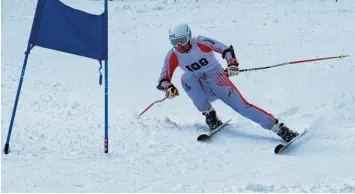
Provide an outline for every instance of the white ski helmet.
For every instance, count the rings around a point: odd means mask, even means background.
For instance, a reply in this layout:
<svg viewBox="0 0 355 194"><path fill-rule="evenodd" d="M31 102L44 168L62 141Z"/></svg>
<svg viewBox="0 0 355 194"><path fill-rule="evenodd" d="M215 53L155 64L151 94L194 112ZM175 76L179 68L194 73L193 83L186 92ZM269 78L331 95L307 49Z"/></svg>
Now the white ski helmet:
<svg viewBox="0 0 355 194"><path fill-rule="evenodd" d="M179 24L170 28L169 33L169 39L171 43L174 47L178 46L179 44L181 45L185 45L190 41L191 37L191 30L187 24Z"/></svg>

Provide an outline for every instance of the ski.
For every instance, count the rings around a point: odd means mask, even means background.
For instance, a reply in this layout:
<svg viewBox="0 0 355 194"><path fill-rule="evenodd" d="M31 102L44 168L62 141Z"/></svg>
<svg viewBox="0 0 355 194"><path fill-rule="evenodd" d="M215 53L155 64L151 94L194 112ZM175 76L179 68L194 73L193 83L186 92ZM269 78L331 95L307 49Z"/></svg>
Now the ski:
<svg viewBox="0 0 355 194"><path fill-rule="evenodd" d="M231 120L230 118L229 120L228 120L224 122L219 126L215 129L210 131L210 133L206 134L202 134L198 136L197 140L201 142L204 142L210 139L214 134L220 130L225 126L228 125Z"/></svg>
<svg viewBox="0 0 355 194"><path fill-rule="evenodd" d="M308 128L305 128L303 132L302 132L296 137L289 142L285 144L280 144L275 147L274 152L275 154L279 154L286 150L291 144L303 136L308 130Z"/></svg>

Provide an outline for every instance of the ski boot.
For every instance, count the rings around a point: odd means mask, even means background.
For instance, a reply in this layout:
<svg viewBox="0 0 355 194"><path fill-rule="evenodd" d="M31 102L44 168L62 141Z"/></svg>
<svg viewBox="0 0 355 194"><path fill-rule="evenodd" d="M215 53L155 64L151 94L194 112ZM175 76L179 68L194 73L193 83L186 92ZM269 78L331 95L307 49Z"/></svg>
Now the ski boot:
<svg viewBox="0 0 355 194"><path fill-rule="evenodd" d="M202 113L206 118L206 123L210 128L210 130L213 130L220 126L222 124L223 124L221 120L217 117L216 112L212 107L211 109L207 111Z"/></svg>
<svg viewBox="0 0 355 194"><path fill-rule="evenodd" d="M281 123L276 119L274 126L271 129L271 131L275 132L277 135L281 137L284 141L289 142L293 139L299 135L299 133L294 131L293 131L287 127L284 123Z"/></svg>

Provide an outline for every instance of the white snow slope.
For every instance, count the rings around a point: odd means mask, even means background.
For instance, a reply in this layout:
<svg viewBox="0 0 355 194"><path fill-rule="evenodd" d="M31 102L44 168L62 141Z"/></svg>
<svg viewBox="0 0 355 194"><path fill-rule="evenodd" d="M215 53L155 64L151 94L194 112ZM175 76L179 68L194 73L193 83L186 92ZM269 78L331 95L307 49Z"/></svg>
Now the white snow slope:
<svg viewBox="0 0 355 194"><path fill-rule="evenodd" d="M201 0L197 2L188 0L137 0L133 1L109 1L109 154L105 154L103 149L104 123L104 87L98 84L98 61L36 47L32 50L28 63L10 144L11 150L10 155L1 154L1 192L355 192L355 67L354 63L355 45L355 0L311 0L286 1L276 0ZM204 35L234 46L242 68L260 67L289 61L349 54L348 58L292 65L265 70L243 73L231 79L248 101L268 111L294 129L301 132L306 125L311 131L281 156L273 154L274 147L281 141L279 137L244 118L219 101L213 104L222 120L233 119L232 124L219 133L208 143L200 143L195 140L198 135L207 131L203 116L196 110L188 97L182 90L180 82L181 70L176 71L173 81L180 90L181 96L154 106L138 120L137 115L153 101L163 98L163 93L155 89L165 55L170 47L168 39L168 30L171 25L186 21L191 27L194 35ZM5 142L18 83L37 0L2 0L1 5L2 43L1 59L1 131L2 149ZM98 14L103 11L103 1L75 0L62 0L67 4L75 8Z"/></svg>

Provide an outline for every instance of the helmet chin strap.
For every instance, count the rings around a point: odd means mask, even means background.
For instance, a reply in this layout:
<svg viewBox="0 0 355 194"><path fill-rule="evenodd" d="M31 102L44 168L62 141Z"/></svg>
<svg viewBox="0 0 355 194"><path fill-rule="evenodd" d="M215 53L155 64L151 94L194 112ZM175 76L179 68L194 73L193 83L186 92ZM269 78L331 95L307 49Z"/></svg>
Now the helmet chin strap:
<svg viewBox="0 0 355 194"><path fill-rule="evenodd" d="M188 49L184 52L187 53L191 50L192 46L191 42L189 40L188 45L189 46Z"/></svg>
<svg viewBox="0 0 355 194"><path fill-rule="evenodd" d="M188 44L188 48L184 50L183 54L184 53L189 53L191 51L192 45L190 42L190 41L186 44Z"/></svg>

